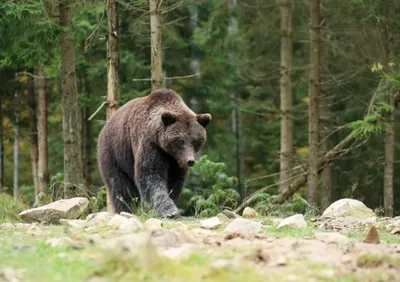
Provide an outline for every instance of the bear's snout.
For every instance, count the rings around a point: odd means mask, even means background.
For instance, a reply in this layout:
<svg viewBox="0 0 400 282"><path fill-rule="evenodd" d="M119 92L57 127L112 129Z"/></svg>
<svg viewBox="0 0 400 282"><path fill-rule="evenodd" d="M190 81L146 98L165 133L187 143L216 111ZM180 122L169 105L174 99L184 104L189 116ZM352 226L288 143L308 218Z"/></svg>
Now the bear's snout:
<svg viewBox="0 0 400 282"><path fill-rule="evenodd" d="M187 163L188 166L190 167L194 166L195 162L195 160L188 160Z"/></svg>

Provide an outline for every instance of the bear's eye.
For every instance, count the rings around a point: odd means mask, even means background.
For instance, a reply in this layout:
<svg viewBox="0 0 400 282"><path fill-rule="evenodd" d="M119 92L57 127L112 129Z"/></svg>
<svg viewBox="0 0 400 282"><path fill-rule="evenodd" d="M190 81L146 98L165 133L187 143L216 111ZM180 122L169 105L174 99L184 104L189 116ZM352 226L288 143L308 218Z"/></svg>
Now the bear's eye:
<svg viewBox="0 0 400 282"><path fill-rule="evenodd" d="M175 138L174 140L173 138L173 143L174 145L179 147L184 145L184 140L181 138Z"/></svg>
<svg viewBox="0 0 400 282"><path fill-rule="evenodd" d="M193 143L194 148L197 149L201 146L201 145L200 141L196 140L194 140Z"/></svg>

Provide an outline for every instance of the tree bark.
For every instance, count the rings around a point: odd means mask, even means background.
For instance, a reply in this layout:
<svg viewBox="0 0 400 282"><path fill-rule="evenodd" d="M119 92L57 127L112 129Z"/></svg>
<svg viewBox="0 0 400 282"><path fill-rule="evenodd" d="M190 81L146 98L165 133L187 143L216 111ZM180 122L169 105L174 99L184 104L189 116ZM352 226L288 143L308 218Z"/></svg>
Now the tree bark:
<svg viewBox="0 0 400 282"><path fill-rule="evenodd" d="M310 62L309 85L309 96L310 100L309 109L309 133L308 176L308 200L310 204L316 204L318 199L318 146L319 124L318 102L319 96L319 69L320 65L319 62L320 54L319 56L320 48L319 44L320 38L320 26L321 22L320 9L320 0L311 0L311 19L310 38L311 42L310 49Z"/></svg>
<svg viewBox="0 0 400 282"><path fill-rule="evenodd" d="M13 170L14 168L13 179L13 196L14 200L18 200L19 194L19 128L20 106L20 102L18 85L15 90L14 97L14 119L15 117L14 124L14 152L13 157L14 165ZM18 83L18 77L16 74L16 83Z"/></svg>
<svg viewBox="0 0 400 282"><path fill-rule="evenodd" d="M279 0L281 21L281 75L280 79L281 119L281 139L280 162L280 192L287 188L290 183L292 174L293 160L293 130L292 107L292 81L291 77L292 71L292 24L293 2L292 0Z"/></svg>
<svg viewBox="0 0 400 282"><path fill-rule="evenodd" d="M119 107L120 95L119 68L119 40L118 17L118 8L116 0L108 0L107 4L108 26L108 46L107 50L108 58L107 71L108 69L107 80L107 119L109 119L112 115ZM107 210L113 213L114 209L111 198L108 188L107 189Z"/></svg>
<svg viewBox="0 0 400 282"><path fill-rule="evenodd" d="M86 71L83 72L82 91L86 96L87 98L85 106L83 109L83 117L82 121L83 133L82 139L83 147L82 146L83 154L83 176L85 183L86 187L90 187L92 183L91 173L93 168L92 153L92 140L93 136L92 131L92 121L88 120L91 114L91 108L90 110L91 100L91 94L90 90Z"/></svg>
<svg viewBox="0 0 400 282"><path fill-rule="evenodd" d="M2 192L4 179L4 147L3 126L3 120L2 103L1 94L0 97L0 192Z"/></svg>
<svg viewBox="0 0 400 282"><path fill-rule="evenodd" d="M149 0L150 12L150 18L151 40L151 81L152 91L156 90L162 87L163 83L162 58L162 38L160 6L163 0Z"/></svg>
<svg viewBox="0 0 400 282"><path fill-rule="evenodd" d="M71 36L72 22L72 0L60 0L59 3L61 29L60 36L61 58L61 74L63 98L62 100L63 108L63 128L64 150L64 198L72 198L75 194L73 186L79 184L82 179L82 163L81 140L81 124L79 120L79 112L77 90L77 83L75 63L75 59L74 44Z"/></svg>
<svg viewBox="0 0 400 282"><path fill-rule="evenodd" d="M395 102L394 93L388 93L388 103L394 110L387 115L387 121L388 127L385 138L385 155L384 178L384 208L385 216L393 217L394 213L394 170L395 148ZM386 29L386 55L385 70L391 74L393 71L392 63L394 62L394 38L393 34L394 14L393 0L387 0L386 5L386 16L387 20Z"/></svg>
<svg viewBox="0 0 400 282"><path fill-rule="evenodd" d="M34 83L34 79L30 77L28 79L27 90L28 100L27 98L29 109L30 115L30 121L29 119L30 127L30 138L31 150L30 155L31 159L32 175L34 185L35 199L37 198L39 188L38 169L38 134L37 130L38 126L37 119L37 102Z"/></svg>
<svg viewBox="0 0 400 282"><path fill-rule="evenodd" d="M320 102L320 110L321 126L320 135L321 145L320 149L323 154L325 154L330 150L329 134L331 133L332 125L330 121L332 115L329 106L329 102L327 97L321 97ZM332 203L332 168L330 164L325 167L321 173L320 181L321 193L321 205L324 210Z"/></svg>
<svg viewBox="0 0 400 282"><path fill-rule="evenodd" d="M49 175L48 174L48 155L47 132L47 119L48 115L47 104L47 81L45 77L44 68L43 66L39 66L38 71L38 76L41 77L38 81L38 139L38 168L39 188L36 196L40 194L47 187ZM40 204L37 196L34 201L36 205Z"/></svg>

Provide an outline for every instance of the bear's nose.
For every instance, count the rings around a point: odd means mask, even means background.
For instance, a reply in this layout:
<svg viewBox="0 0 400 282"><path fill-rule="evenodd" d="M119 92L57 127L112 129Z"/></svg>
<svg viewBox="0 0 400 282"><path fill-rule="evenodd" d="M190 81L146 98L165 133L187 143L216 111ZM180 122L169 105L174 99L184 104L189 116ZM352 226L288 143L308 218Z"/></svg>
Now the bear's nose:
<svg viewBox="0 0 400 282"><path fill-rule="evenodd" d="M190 167L194 166L195 162L194 160L189 160L188 162L187 160L187 165Z"/></svg>

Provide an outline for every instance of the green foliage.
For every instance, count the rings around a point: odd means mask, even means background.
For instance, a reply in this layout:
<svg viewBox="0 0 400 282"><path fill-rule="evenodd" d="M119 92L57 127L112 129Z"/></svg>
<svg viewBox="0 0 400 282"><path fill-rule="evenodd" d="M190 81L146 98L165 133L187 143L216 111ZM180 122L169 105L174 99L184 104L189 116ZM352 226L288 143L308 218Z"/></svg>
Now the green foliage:
<svg viewBox="0 0 400 282"><path fill-rule="evenodd" d="M368 115L362 120L355 121L350 123L349 126L356 134L359 138L366 139L372 134L384 133L387 127L385 123L381 123L377 121L382 117L379 114L375 113L372 114Z"/></svg>
<svg viewBox="0 0 400 282"><path fill-rule="evenodd" d="M228 208L232 209L240 202L240 196L236 189L237 187L237 178L233 176L228 176L225 172L227 166L223 163L217 163L210 160L206 154L199 159L191 170L191 175L180 199L179 205L187 214L199 216L210 216L215 215L224 209Z"/></svg>
<svg viewBox="0 0 400 282"><path fill-rule="evenodd" d="M90 197L88 208L88 213L93 213L102 211L106 210L107 206L106 199L106 187L104 186L99 188L96 194Z"/></svg>
<svg viewBox="0 0 400 282"><path fill-rule="evenodd" d="M299 213L304 214L310 212L310 206L306 199L299 194L295 194L290 201L282 204L273 204L273 200L278 196L275 195L271 195L267 193L261 193L255 195L252 205L254 209L270 216L284 217Z"/></svg>
<svg viewBox="0 0 400 282"><path fill-rule="evenodd" d="M21 202L17 201L14 201L13 197L8 194L4 193L0 193L0 222L11 222L20 221L18 214L22 211L27 208L26 205Z"/></svg>

